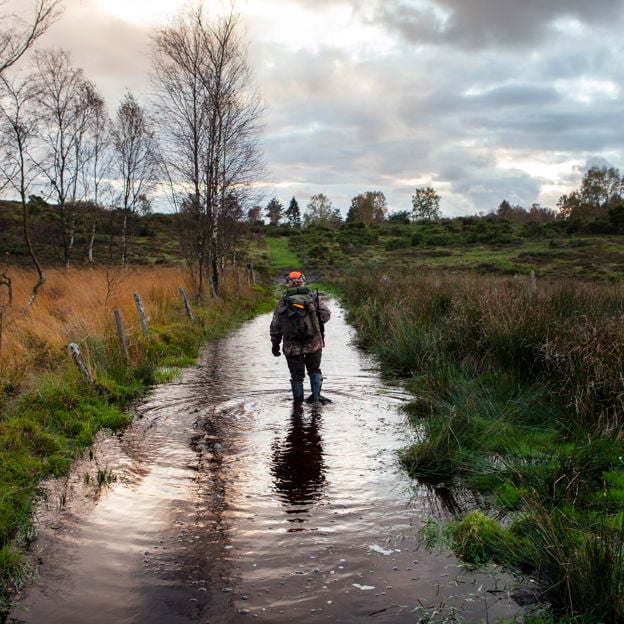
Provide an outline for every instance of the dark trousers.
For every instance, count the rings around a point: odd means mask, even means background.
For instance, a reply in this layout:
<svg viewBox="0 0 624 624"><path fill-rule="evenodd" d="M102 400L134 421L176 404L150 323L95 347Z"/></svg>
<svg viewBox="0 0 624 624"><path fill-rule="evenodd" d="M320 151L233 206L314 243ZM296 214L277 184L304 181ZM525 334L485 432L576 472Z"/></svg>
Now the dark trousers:
<svg viewBox="0 0 624 624"><path fill-rule="evenodd" d="M291 381L296 382L304 382L306 369L309 376L315 373L321 373L320 367L322 355L322 348L312 353L297 355L286 355L286 358L291 377Z"/></svg>

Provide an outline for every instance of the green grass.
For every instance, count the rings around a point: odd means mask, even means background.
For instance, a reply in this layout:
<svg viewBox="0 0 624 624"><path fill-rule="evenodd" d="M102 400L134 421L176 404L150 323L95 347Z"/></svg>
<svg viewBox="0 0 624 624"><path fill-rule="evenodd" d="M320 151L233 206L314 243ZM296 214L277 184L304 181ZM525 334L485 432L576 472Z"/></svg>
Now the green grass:
<svg viewBox="0 0 624 624"><path fill-rule="evenodd" d="M455 545L466 561L490 558L535 574L556 608L527 615L526 622L611 623L622 619L621 521L624 496L624 420L622 416L621 363L624 358L623 313L624 244L621 236L590 235L591 230L562 222L516 225L493 219L466 217L427 223L367 225L349 223L337 229L314 227L305 230L254 226L240 242L239 260L252 263L257 273L266 278L297 267L337 294L347 306L349 320L357 329L359 343L376 355L387 378L402 377L415 397L407 410L421 442L401 451L402 464L416 478L478 490L491 512L505 521L501 530L484 515L469 516ZM0 425L0 521L0 536L24 533L37 479L46 474L61 475L67 470L74 455L100 426L112 430L123 427L123 405L148 385L166 379L193 361L200 341L223 335L237 320L273 308L274 302L261 290L223 313L198 309L195 327L181 321L150 329L154 339L130 368L123 365L115 342L102 336L81 344L109 398L76 396L74 377L48 381L31 396L32 408L18 408L10 396L0 397L7 418ZM140 221L135 241L136 262L156 263L176 261L174 216L154 215ZM24 261L18 215L5 210L4 245ZM3 549L0 564L6 572L5 597L10 595L11 580L21 576L19 555ZM58 250L44 244L42 259L58 263ZM96 257L107 255L109 236L100 237ZM43 212L34 224L34 231L45 226ZM537 291L530 288L530 271L537 276ZM593 600L591 594L602 590L606 599ZM591 574L609 586L597 588ZM44 414L45 402L55 407Z"/></svg>
<svg viewBox="0 0 624 624"><path fill-rule="evenodd" d="M527 277L533 270L538 280L550 278L572 278L585 281L599 280L620 281L624 276L624 248L622 236L567 233L564 222L535 227L483 221L474 217L446 219L438 223L386 224L377 225L345 224L339 229L313 227L306 230L293 230L289 228L266 228L250 249L259 264L281 269L295 265L310 271L329 273L357 267L361 270L393 268L409 272L427 269L443 269L447 271ZM296 257L282 257L284 245Z"/></svg>
<svg viewBox="0 0 624 624"><path fill-rule="evenodd" d="M300 261L298 255L289 249L289 238L281 237L276 238L267 236L265 239L270 258L269 265L273 269L299 268Z"/></svg>

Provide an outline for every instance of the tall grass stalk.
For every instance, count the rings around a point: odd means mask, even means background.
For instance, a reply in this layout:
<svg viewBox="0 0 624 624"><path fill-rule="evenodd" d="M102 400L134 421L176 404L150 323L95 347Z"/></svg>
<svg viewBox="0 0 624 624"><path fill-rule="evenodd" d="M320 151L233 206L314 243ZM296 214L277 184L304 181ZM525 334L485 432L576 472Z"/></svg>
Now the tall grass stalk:
<svg viewBox="0 0 624 624"><path fill-rule="evenodd" d="M119 309L131 342L137 334L139 323L133 297L134 291L140 294L151 325L161 324L175 312L179 301L178 288L181 284L188 288L186 272L181 268L163 268L154 269L139 268L81 269L53 269L46 272L47 278L32 306L26 307L33 278L32 271L16 268L11 270L13 289L13 305L3 305L3 341L0 356L0 384L5 387L9 384L13 388L20 389L37 379L31 374L55 368L67 360L66 353L67 344L72 341L82 345L97 336L107 336L115 332L113 309Z"/></svg>
<svg viewBox="0 0 624 624"><path fill-rule="evenodd" d="M596 528L590 529L582 524L572 515L557 511L553 512L543 507L530 503L532 521L525 524L523 532L530 547L529 554L535 566L538 578L547 590L550 599L559 611L574 615L581 614L607 624L616 624L624 620L624 533L622 525L613 530L603 518Z"/></svg>

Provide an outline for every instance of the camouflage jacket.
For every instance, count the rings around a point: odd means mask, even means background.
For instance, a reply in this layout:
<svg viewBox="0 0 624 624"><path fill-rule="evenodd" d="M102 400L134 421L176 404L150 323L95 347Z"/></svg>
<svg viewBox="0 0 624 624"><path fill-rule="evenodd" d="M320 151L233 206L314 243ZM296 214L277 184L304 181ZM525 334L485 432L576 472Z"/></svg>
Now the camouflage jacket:
<svg viewBox="0 0 624 624"><path fill-rule="evenodd" d="M319 333L316 335L302 341L294 341L284 340L282 347L284 355L296 355L312 353L323 347L323 336ZM283 338L280 322L280 314L286 310L286 306L283 296L279 301L274 311L270 326L270 335L272 343L281 343ZM320 301L315 293L313 296L319 319L322 324L328 322L331 316L331 312L324 302Z"/></svg>

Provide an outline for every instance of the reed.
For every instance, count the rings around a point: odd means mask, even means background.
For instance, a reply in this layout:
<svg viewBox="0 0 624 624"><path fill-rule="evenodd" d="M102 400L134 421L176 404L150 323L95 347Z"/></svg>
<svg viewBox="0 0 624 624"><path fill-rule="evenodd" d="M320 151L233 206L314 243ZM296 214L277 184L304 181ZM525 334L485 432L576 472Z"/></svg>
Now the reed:
<svg viewBox="0 0 624 624"><path fill-rule="evenodd" d="M616 283L538 282L537 288L527 279L448 272L405 273L398 269L361 272L347 276L339 283L362 345L376 354L387 374L404 377L415 398L407 408L419 441L401 452L401 460L410 474L423 481L467 486L486 494L516 531L502 539L491 523L480 516L469 517L455 545L460 553L478 553L479 562L488 556L525 569L533 565L547 595L562 613L576 621L622 622L622 593L624 570L622 565L621 506L624 500L624 398L621 364L624 359L624 285ZM479 538L479 531L489 534L489 538Z"/></svg>
<svg viewBox="0 0 624 624"><path fill-rule="evenodd" d="M525 524L522 530L530 549L529 553L539 579L556 611L563 614L576 615L582 614L585 621L598 621L604 624L617 624L624 619L624 534L622 525L613 529L603 517L594 528L579 522L575 515L558 510L554 511L531 503L531 520Z"/></svg>
<svg viewBox="0 0 624 624"><path fill-rule="evenodd" d="M0 384L14 392L37 382L37 376L68 361L66 349L69 342L75 342L82 345L97 336L107 336L115 332L113 311L118 308L130 335L134 336L140 329L133 293L139 292L151 324L163 323L179 303L178 287L182 285L188 287L186 275L182 268L78 269L53 269L46 272L46 281L31 306L27 306L34 277L33 271L17 268L11 270L13 289L13 304L8 306L5 298L3 309L2 343L0 347Z"/></svg>
<svg viewBox="0 0 624 624"><path fill-rule="evenodd" d="M440 367L442 361L451 362L477 375L492 371L512 376L519 383L539 383L567 407L568 426L592 430L597 433L619 429L624 425L624 395L620 363L624 355L624 286L620 284L579 283L575 284L543 283L535 293L527 282L510 278L428 273L407 279L400 273L368 271L359 276L351 275L340 284L350 307L350 319L358 329L361 343L376 353L391 373L408 377Z"/></svg>

